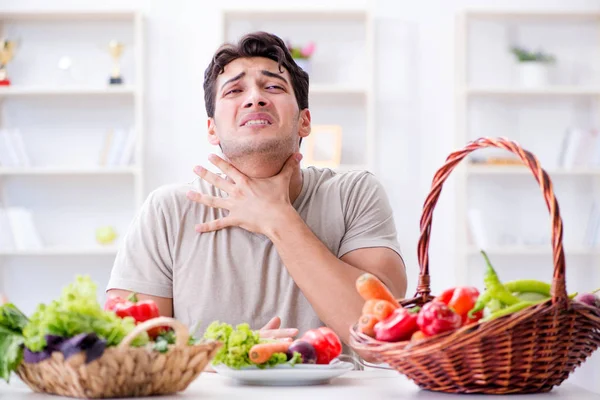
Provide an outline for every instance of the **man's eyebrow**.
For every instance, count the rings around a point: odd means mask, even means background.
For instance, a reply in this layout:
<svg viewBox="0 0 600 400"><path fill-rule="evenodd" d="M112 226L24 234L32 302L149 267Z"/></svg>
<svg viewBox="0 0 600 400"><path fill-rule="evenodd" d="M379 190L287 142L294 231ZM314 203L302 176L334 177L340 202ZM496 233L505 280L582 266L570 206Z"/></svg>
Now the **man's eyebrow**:
<svg viewBox="0 0 600 400"><path fill-rule="evenodd" d="M261 73L266 76L269 77L276 78L281 80L287 84L288 84L288 82L284 77L279 74L274 73L267 70L262 70Z"/></svg>
<svg viewBox="0 0 600 400"><path fill-rule="evenodd" d="M228 80L222 85L221 90L228 84L235 81L240 80L244 75L245 77L245 72L242 72L240 73L234 77Z"/></svg>

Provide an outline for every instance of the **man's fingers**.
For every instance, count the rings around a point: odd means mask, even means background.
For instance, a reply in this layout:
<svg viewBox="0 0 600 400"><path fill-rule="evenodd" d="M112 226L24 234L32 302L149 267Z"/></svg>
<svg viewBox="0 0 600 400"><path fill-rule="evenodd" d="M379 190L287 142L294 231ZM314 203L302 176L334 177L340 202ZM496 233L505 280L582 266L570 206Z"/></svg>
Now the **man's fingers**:
<svg viewBox="0 0 600 400"><path fill-rule="evenodd" d="M196 232L200 233L204 233L209 232L220 230L234 225L232 221L227 217L223 218L212 221L206 223L198 224L195 227Z"/></svg>
<svg viewBox="0 0 600 400"><path fill-rule="evenodd" d="M243 174L233 166L229 163L218 156L214 154L209 154L209 161L218 168L226 175L230 178L236 183L240 183L247 179L246 175Z"/></svg>
<svg viewBox="0 0 600 400"><path fill-rule="evenodd" d="M229 194L233 191L234 185L233 183L217 175L212 172L201 166L195 166L194 171L199 177L218 188L224 191Z"/></svg>
<svg viewBox="0 0 600 400"><path fill-rule="evenodd" d="M294 153L289 157L278 175L285 176L289 179L292 175L295 169L299 168L300 161L302 158L302 154L300 153Z"/></svg>
<svg viewBox="0 0 600 400"><path fill-rule="evenodd" d="M298 333L298 329L294 328L288 328L286 329L275 329L261 330L259 333L262 338L275 338L273 339L282 338L290 338L295 337Z"/></svg>
<svg viewBox="0 0 600 400"><path fill-rule="evenodd" d="M271 330L278 329L281 325L281 319L278 317L273 317L265 326L260 329L263 330Z"/></svg>
<svg viewBox="0 0 600 400"><path fill-rule="evenodd" d="M228 200L223 198L214 196L206 195L193 191L189 191L187 194L188 198L193 201L213 208L222 208L229 209L229 205Z"/></svg>

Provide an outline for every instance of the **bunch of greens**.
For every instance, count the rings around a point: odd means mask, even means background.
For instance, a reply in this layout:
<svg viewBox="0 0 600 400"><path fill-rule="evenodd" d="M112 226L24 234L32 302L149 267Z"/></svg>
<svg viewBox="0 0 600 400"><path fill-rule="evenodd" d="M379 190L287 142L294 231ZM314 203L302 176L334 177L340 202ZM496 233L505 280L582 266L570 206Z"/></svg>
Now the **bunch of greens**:
<svg viewBox="0 0 600 400"><path fill-rule="evenodd" d="M224 364L231 368L238 369L249 366L256 366L260 368L272 367L278 364L289 363L293 365L301 362L301 357L299 353L294 353L294 357L289 362L285 353L274 353L267 362L257 365L250 361L249 356L250 349L256 344L268 342L270 340L261 339L258 332L251 330L249 324L245 323L237 325L234 330L232 325L214 320L207 328L204 334L204 338L220 341L224 344L213 359L213 365Z"/></svg>
<svg viewBox="0 0 600 400"><path fill-rule="evenodd" d="M40 304L23 330L24 342L25 346L33 352L41 351L47 346L46 335L54 335L69 338L82 333L95 333L102 339L106 341L106 346L113 346L119 344L126 335L134 329L135 325L134 319L130 317L120 318L113 312L103 310L96 298L96 286L88 276L77 276L75 281L64 288L60 297L47 305ZM132 346L142 346L148 342L148 334L142 333L132 342Z"/></svg>
<svg viewBox="0 0 600 400"><path fill-rule="evenodd" d="M519 62L531 62L554 63L556 60L553 55L546 53L542 51L532 51L522 47L517 46L513 46L510 50L516 57Z"/></svg>
<svg viewBox="0 0 600 400"><path fill-rule="evenodd" d="M27 317L12 304L5 304L0 307L0 377L8 382L11 372L17 368L23 357L23 346L24 338L22 332L28 322Z"/></svg>

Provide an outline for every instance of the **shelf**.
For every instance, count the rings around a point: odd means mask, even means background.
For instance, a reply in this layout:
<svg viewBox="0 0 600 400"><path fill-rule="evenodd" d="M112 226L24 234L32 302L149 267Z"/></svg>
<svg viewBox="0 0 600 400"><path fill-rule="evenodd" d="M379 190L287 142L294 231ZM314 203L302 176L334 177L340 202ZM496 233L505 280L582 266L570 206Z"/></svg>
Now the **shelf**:
<svg viewBox="0 0 600 400"><path fill-rule="evenodd" d="M585 21L595 21L600 19L600 13L596 12L582 11L527 11L523 10L517 11L495 10L469 10L465 12L465 16L469 18L494 19L504 20L509 19L561 20L569 21L570 20L574 20L578 22Z"/></svg>
<svg viewBox="0 0 600 400"><path fill-rule="evenodd" d="M72 248L54 247L35 250L0 250L0 256L71 256L104 255L108 255L113 256L117 254L118 248L113 246L108 247L100 247L78 248Z"/></svg>
<svg viewBox="0 0 600 400"><path fill-rule="evenodd" d="M533 177L533 172L528 168L524 166L514 165L467 165L467 174L472 176L495 175L528 175ZM546 171L551 177L558 176L566 176L570 177L579 176L600 176L600 168L593 168L577 167L579 168L568 169L560 168L550 169L546 169Z"/></svg>
<svg viewBox="0 0 600 400"><path fill-rule="evenodd" d="M309 94L329 94L352 95L367 95L367 90L363 87L343 85L329 85L317 84L315 85L311 85L309 89Z"/></svg>
<svg viewBox="0 0 600 400"><path fill-rule="evenodd" d="M261 9L243 8L229 8L222 11L226 18L253 19L260 19L297 20L302 19L314 21L317 20L339 20L364 21L369 13L365 9L358 9L333 10L328 8L295 7L292 6L288 7Z"/></svg>
<svg viewBox="0 0 600 400"><path fill-rule="evenodd" d="M486 249L486 253L491 256L493 255L498 256L552 256L552 249L550 244L547 245L532 245L528 246L524 245L516 246L499 246ZM594 248L582 246L577 246L575 247L565 247L564 250L566 256L574 255L579 256L587 256L600 255L600 248ZM473 256L482 256L479 248L469 247L468 251L468 255Z"/></svg>
<svg viewBox="0 0 600 400"><path fill-rule="evenodd" d="M109 11L87 12L51 11L45 12L33 12L26 11L22 12L0 12L0 20L5 21L51 21L74 20L132 20L137 13L134 11Z"/></svg>
<svg viewBox="0 0 600 400"><path fill-rule="evenodd" d="M472 96L596 96L596 95L600 96L600 88L596 87L578 86L550 86L543 88L531 88L509 87L468 87L464 88L464 94Z"/></svg>
<svg viewBox="0 0 600 400"><path fill-rule="evenodd" d="M35 96L52 96L75 95L131 95L135 94L135 86L95 87L29 87L9 86L9 87L0 87L0 97Z"/></svg>
<svg viewBox="0 0 600 400"><path fill-rule="evenodd" d="M122 167L93 167L89 168L49 167L0 167L0 176L25 176L48 175L133 175L139 173L139 167L124 166Z"/></svg>

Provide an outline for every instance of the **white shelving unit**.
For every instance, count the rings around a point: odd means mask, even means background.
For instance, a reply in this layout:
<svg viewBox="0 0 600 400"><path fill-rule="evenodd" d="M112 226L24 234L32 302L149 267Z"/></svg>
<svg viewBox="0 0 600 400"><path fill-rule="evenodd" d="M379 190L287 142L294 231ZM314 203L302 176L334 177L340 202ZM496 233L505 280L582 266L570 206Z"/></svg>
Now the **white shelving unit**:
<svg viewBox="0 0 600 400"><path fill-rule="evenodd" d="M470 140L483 136L503 136L516 140L539 157L542 165L549 174L556 187L565 182L585 179L591 189L595 179L600 177L600 167L575 167L570 169L560 168L547 162L549 157L540 157L549 153L542 143L546 138L528 137L520 132L502 131L497 135L489 135L487 130L475 131L474 127L488 127L480 121L485 120L480 116L479 125L472 122L472 115L481 109L476 108L479 101L486 101L485 117L493 115L493 107L497 105L500 115L511 115L506 110L510 107L527 111L527 107L537 102L570 101L580 105L584 102L594 102L600 98L600 85L587 83L575 84L562 82L544 87L534 88L522 87L505 78L502 85L482 78L474 62L477 43L483 43L483 38L473 42L470 33L475 23L483 21L489 24L489 30L494 37L510 41L527 40L515 32L521 24L533 24L529 34L544 24L560 23L562 30L568 24L592 23L600 22L600 13L566 12L496 12L486 11L466 11L457 19L457 35L456 52L457 70L456 93L457 106L456 111L456 147L462 147ZM526 166L471 164L465 159L452 174L456 189L456 269L458 282L468 280L472 265L469 260L480 253L470 242L467 222L467 214L471 198L470 194L478 184L483 187L481 182L494 182L498 185L510 185L526 176L531 176L532 194L537 189L531 172ZM525 245L491 246L490 253L516 257L525 256L550 254L551 250L549 246ZM567 255L592 256L598 255L598 251L573 243L564 243ZM510 216L511 203L503 203L500 212ZM561 207L563 221L568 224L565 217L574 211ZM503 51L508 55L508 46L514 43L503 43ZM586 106L583 111L590 110L595 111L595 104ZM561 136L568 127L556 128ZM473 81L472 74L479 77L478 81ZM499 117L490 123L501 122ZM486 56L478 54L480 60ZM538 190L535 194L542 198ZM556 193L560 203L560 193ZM582 213L590 212L586 208Z"/></svg>
<svg viewBox="0 0 600 400"><path fill-rule="evenodd" d="M0 290L25 311L30 313L36 304L54 298L62 286L72 281L75 274L90 274L97 284L101 297L119 242L143 200L144 94L144 18L138 11L64 12L32 12L0 13L0 35L18 41L14 60L7 66L12 85L0 88L0 129L19 129L31 163L18 166L0 165L0 207L23 207L30 210L43 243L42 248L18 249L14 247L0 249ZM135 137L132 160L116 165L100 162L99 158L104 146L113 146L108 131L133 129ZM108 85L108 79L113 67L107 44L112 40L118 40L126 44L120 64L124 82L120 85ZM117 241L109 245L96 244L95 228L108 225L116 227ZM69 56L73 61L71 81L66 82L58 67L59 58ZM51 281L52 285L34 285L24 293L22 287L32 274Z"/></svg>
<svg viewBox="0 0 600 400"><path fill-rule="evenodd" d="M278 8L262 9L250 8L228 8L222 12L222 41L234 42L245 33L262 30L276 34L285 41L289 40L296 45L314 41L316 45L316 51L312 58L312 69L310 73L309 104L314 125L341 125L343 137L341 163L337 171L356 169L374 170L374 148L375 144L373 55L374 43L373 17L370 9L341 9L284 7Z"/></svg>
<svg viewBox="0 0 600 400"><path fill-rule="evenodd" d="M584 241L588 227L592 199L599 199L600 167L592 164L563 168L558 160L567 130L574 128L589 129L600 128L600 77L596 66L600 66L600 40L597 34L600 12L468 11L459 15L456 22L456 115L455 148L462 148L471 140L481 137L508 137L536 155L552 181L564 224L563 243L567 264L566 279L568 292L588 292L600 286L598 271L600 248ZM476 151L463 160L452 173L447 183L454 187L454 237L456 281L460 284L483 285L484 260L479 250L484 247L502 280L535 279L551 282L553 265L550 237L551 220L539 186L530 170L522 165L503 165L474 162L486 149ZM517 83L516 61L508 49L513 45L548 51L558 56L550 84L542 87L524 87ZM582 368L578 368L570 381L600 393L600 385L594 379L600 367L600 360L596 354ZM486 233L479 243L469 226L470 209L477 209ZM492 150L492 157L509 156L507 150Z"/></svg>

